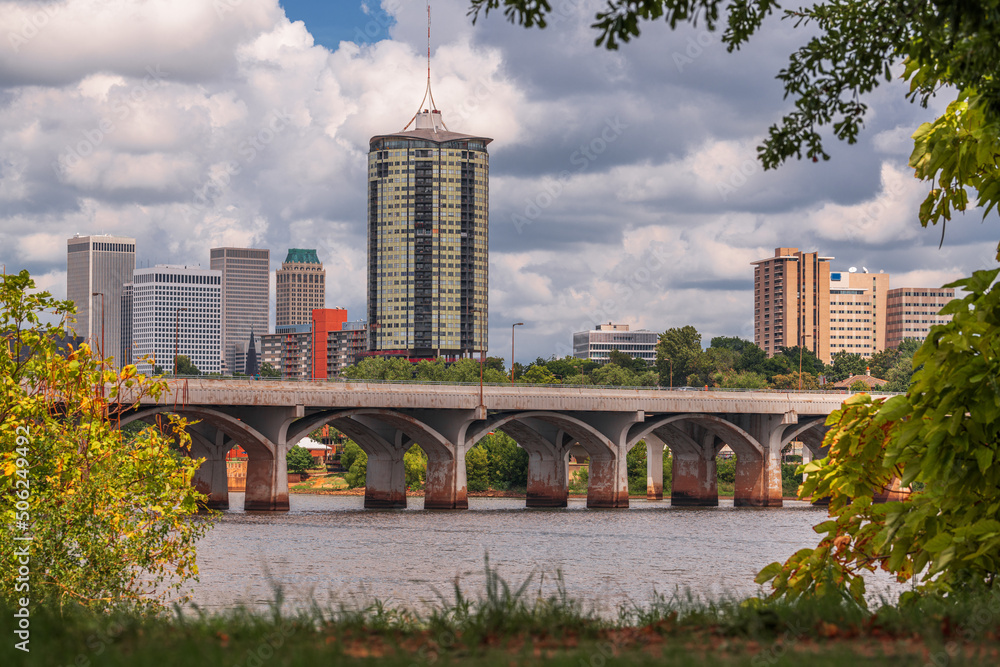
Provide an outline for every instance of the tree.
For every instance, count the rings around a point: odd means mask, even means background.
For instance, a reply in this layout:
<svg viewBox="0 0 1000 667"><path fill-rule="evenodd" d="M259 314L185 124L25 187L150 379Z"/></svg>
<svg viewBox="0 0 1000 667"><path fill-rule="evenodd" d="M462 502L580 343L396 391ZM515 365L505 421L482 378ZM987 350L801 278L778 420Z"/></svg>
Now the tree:
<svg viewBox="0 0 1000 667"><path fill-rule="evenodd" d="M406 485L408 489L417 490L423 489L425 484L428 458L426 454L419 445L414 444L404 455L404 465Z"/></svg>
<svg viewBox="0 0 1000 667"><path fill-rule="evenodd" d="M366 380L379 380L400 381L411 380L413 376L413 370L409 361L399 357L365 357L355 365L345 368L342 372L342 377L349 379Z"/></svg>
<svg viewBox="0 0 1000 667"><path fill-rule="evenodd" d="M839 382L853 375L862 375L866 373L867 365L866 360L859 355L842 350L837 352L832 356L831 363L827 370L827 380L831 382Z"/></svg>
<svg viewBox="0 0 1000 667"><path fill-rule="evenodd" d="M1000 522L996 521L1000 498L1000 403L997 382L1000 371L1000 286L994 285L1000 270L974 272L973 276L947 286L964 288L968 295L947 305L942 312L953 315L952 322L934 328L913 359L918 369L906 394L887 399L855 394L826 420L830 428L824 442L831 447L826 458L806 465L801 497L828 498L830 519L815 529L824 536L816 548L800 550L783 564L773 563L758 573L758 583L773 582L774 594L792 597L847 590L861 606L865 604L864 572L881 568L894 574L901 583L920 576L919 591L947 593L982 585L997 587L997 564L1000 560ZM888 486L896 479L915 489L897 502L872 505L873 491Z"/></svg>
<svg viewBox="0 0 1000 667"><path fill-rule="evenodd" d="M974 202L987 216L1000 199L1000 163L993 157L1000 153L1000 21L996 21L996 0L900 0L888 3L853 0L828 0L783 12L784 18L811 31L808 42L790 55L788 66L777 75L794 107L779 123L772 126L757 153L765 169L775 168L789 158L828 159L820 132L829 126L837 139L855 143L868 109L863 98L892 76L892 65L905 63L902 78L910 83L909 98L926 106L929 99L947 89L956 96L941 116L916 130L910 164L916 176L932 186L918 214L922 225L948 222L953 211L965 211ZM720 21L720 0L609 0L605 10L596 14L597 44L613 50L640 34L640 22L663 18L673 27L682 22L695 23L700 17L710 32ZM771 0L737 0L729 5L722 40L732 52L746 43L779 6ZM533 0L470 0L473 19L502 7L509 22L544 28L552 4Z"/></svg>
<svg viewBox="0 0 1000 667"><path fill-rule="evenodd" d="M723 374L718 374L712 378L712 384L719 387L726 388L766 389L769 385L766 377L760 373L731 371Z"/></svg>
<svg viewBox="0 0 1000 667"><path fill-rule="evenodd" d="M57 343L63 331L42 321L59 321L73 312L73 303L54 300L48 292L38 291L26 270L17 275L4 275L0 284L0 458L0 507L4 528L0 533L0 557L9 574L18 570L16 551L28 545L30 564L30 593L16 590L16 576L0 577L0 596L9 602L28 596L33 604L80 604L104 610L123 606L156 607L197 573L194 544L211 527L211 517L193 520L204 497L192 487L193 476L202 462L180 454L191 445L185 421L176 417L163 418L157 426L140 426L123 433L110 415L136 406L141 397L161 397L167 385L138 374L135 365L127 365L117 372L98 358L85 343L76 349L60 350ZM30 534L30 542L18 540Z"/></svg>
<svg viewBox="0 0 1000 667"><path fill-rule="evenodd" d="M258 372L261 377L277 378L281 377L281 373L276 369L268 362L261 363L261 365Z"/></svg>
<svg viewBox="0 0 1000 667"><path fill-rule="evenodd" d="M314 458L308 450L296 444L290 449L286 455L287 472L292 473L304 473L315 466L315 462Z"/></svg>
<svg viewBox="0 0 1000 667"><path fill-rule="evenodd" d="M528 371L523 374L518 380L521 382L536 384L558 384L559 381L552 372L549 371L545 365L540 366L536 365L530 367Z"/></svg>
<svg viewBox="0 0 1000 667"><path fill-rule="evenodd" d="M489 463L489 487L500 490L527 488L528 453L518 445L511 437L502 432L487 434L478 445L486 450Z"/></svg>
<svg viewBox="0 0 1000 667"><path fill-rule="evenodd" d="M489 464L487 451L483 447L472 447L466 454L466 471L467 487L468 491L482 492L488 490L489 486Z"/></svg>
<svg viewBox="0 0 1000 667"><path fill-rule="evenodd" d="M851 383L848 391L856 393L859 392L867 392L871 391L871 387L864 380L858 379Z"/></svg>
<svg viewBox="0 0 1000 667"><path fill-rule="evenodd" d="M796 390L800 388L806 390L819 389L819 385L817 377L811 373L801 372L801 387L800 384L800 375L796 370L787 374L783 374L775 375L771 381L771 386L776 389L789 389Z"/></svg>
<svg viewBox="0 0 1000 667"><path fill-rule="evenodd" d="M701 344L701 336L693 326L688 325L681 328L672 328L665 331L660 337L656 349L657 369L661 386L682 386L687 376L697 371L698 359L702 353Z"/></svg>
<svg viewBox="0 0 1000 667"><path fill-rule="evenodd" d="M175 360L176 366L176 373L180 376L196 376L201 374L201 371L193 364L188 356L182 355L178 355Z"/></svg>
<svg viewBox="0 0 1000 667"><path fill-rule="evenodd" d="M634 495L645 494L647 487L647 449L645 441L640 441L627 453L626 458L627 472L629 493Z"/></svg>

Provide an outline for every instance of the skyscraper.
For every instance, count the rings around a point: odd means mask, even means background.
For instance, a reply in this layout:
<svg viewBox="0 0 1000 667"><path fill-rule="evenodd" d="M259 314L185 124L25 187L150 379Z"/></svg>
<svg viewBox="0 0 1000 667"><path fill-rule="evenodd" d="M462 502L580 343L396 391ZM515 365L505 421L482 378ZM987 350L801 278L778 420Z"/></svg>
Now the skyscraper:
<svg viewBox="0 0 1000 667"><path fill-rule="evenodd" d="M175 354L187 356L202 373L221 373L221 272L198 267L158 265L154 267L134 270L133 279L133 358L140 372L151 373L155 364L169 374L173 369Z"/></svg>
<svg viewBox="0 0 1000 667"><path fill-rule="evenodd" d="M415 114L413 130L374 136L370 141L368 184L368 291L369 351L418 357L470 355L487 348L488 294L488 146L490 138L454 133L446 128L440 111L433 107L429 78L425 100L430 97L431 107Z"/></svg>
<svg viewBox="0 0 1000 667"><path fill-rule="evenodd" d="M105 235L97 236L76 236L67 240L67 298L75 304L77 311L73 328L75 332L105 357L113 357L115 366L119 368L127 363L120 361L122 354L122 308L125 283L130 282L135 265L135 238Z"/></svg>
<svg viewBox="0 0 1000 667"><path fill-rule="evenodd" d="M777 248L773 257L754 262L754 279L755 311L754 342L771 357L785 347L802 346L812 351L821 359L829 362L829 332L830 262L833 258L820 256L816 252L804 253L795 248Z"/></svg>
<svg viewBox="0 0 1000 667"><path fill-rule="evenodd" d="M223 365L224 373L245 373L245 348L252 330L257 333L267 332L269 323L269 304L270 294L269 285L270 251L265 249L223 247L210 249L210 269L221 271L222 281L222 321L221 325Z"/></svg>
<svg viewBox="0 0 1000 667"><path fill-rule="evenodd" d="M940 310L950 301L955 298L955 290L951 288L903 287L889 290L887 297L886 328L886 347L896 347L905 339L925 340L932 326L944 324L951 320L951 315L939 315Z"/></svg>
<svg viewBox="0 0 1000 667"><path fill-rule="evenodd" d="M318 257L315 249L298 249L294 248L289 250L280 270L276 274L276 314L275 323L276 327L304 324L312 324L312 310L325 308L325 278L326 272Z"/></svg>

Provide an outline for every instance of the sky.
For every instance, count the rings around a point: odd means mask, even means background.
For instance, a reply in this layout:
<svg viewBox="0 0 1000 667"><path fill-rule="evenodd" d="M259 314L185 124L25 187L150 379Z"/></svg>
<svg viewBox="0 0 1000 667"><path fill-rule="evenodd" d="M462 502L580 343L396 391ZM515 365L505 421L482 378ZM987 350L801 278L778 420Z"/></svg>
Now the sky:
<svg viewBox="0 0 1000 667"><path fill-rule="evenodd" d="M719 334L753 339L752 263L787 245L835 257L832 268L890 272L891 287L936 286L994 265L998 218L973 212L950 222L940 250L941 229L921 229L916 212L927 191L907 166L913 130L942 111L943 99L924 109L905 100L906 85L898 80L874 90L864 130L854 146L828 139L829 162L794 161L766 173L755 160L756 146L790 106L775 75L809 34L775 18L741 51L728 54L718 34L686 25L672 32L664 22L642 24L642 37L614 52L596 48L590 23L602 0L565 0L545 30L520 28L496 13L471 25L467 0L434 0L432 11L432 75L435 100L450 130L490 137L490 355L510 356L511 323L517 322L517 361L571 354L572 333L609 321L657 331L692 324L706 343ZM424 1L128 0L0 1L0 260L8 272L28 268L40 286L63 298L66 291L66 239L76 234L121 234L137 238L137 264L209 264L208 248L225 245L271 248L273 273L290 247L316 248L327 269L327 307L347 307L350 319L365 318L366 219L365 189L368 141L372 135L403 129L421 101L426 81L426 9Z"/></svg>

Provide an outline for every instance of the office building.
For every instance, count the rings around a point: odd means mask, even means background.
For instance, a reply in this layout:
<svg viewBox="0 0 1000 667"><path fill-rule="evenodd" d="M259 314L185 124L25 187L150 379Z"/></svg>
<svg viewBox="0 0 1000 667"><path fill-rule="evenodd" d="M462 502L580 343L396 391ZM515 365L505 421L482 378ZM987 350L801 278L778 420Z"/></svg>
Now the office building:
<svg viewBox="0 0 1000 667"><path fill-rule="evenodd" d="M313 309L321 309L325 307L325 279L326 273L315 249L289 249L287 256L276 276L276 327L285 327L294 325L311 324L311 317Z"/></svg>
<svg viewBox="0 0 1000 667"><path fill-rule="evenodd" d="M118 360L121 366L129 365L133 363L132 355L133 349L132 343L133 313L133 283L128 281L123 287L123 292L121 302L121 334L120 353Z"/></svg>
<svg viewBox="0 0 1000 667"><path fill-rule="evenodd" d="M938 315L939 311L950 301L955 298L955 290L950 288L933 288L903 287L889 290L887 295L886 340L886 347L896 347L905 339L925 340L932 326L948 323L951 319L951 315Z"/></svg>
<svg viewBox="0 0 1000 667"><path fill-rule="evenodd" d="M773 257L754 262L754 341L770 357L784 348L802 345L813 352L821 359L828 362L830 357L828 333L829 328L830 262L833 258L821 256L817 253L804 253L795 248L777 248Z"/></svg>
<svg viewBox="0 0 1000 667"><path fill-rule="evenodd" d="M849 272L831 272L829 302L830 306L829 327L825 333L829 341L828 349L831 356L840 350L868 357L885 348L886 324L886 306L889 289L889 275L884 273L856 272L853 267ZM829 363L830 359L821 357Z"/></svg>
<svg viewBox="0 0 1000 667"><path fill-rule="evenodd" d="M158 265L152 268L136 269L133 274L133 358L141 372L148 373L157 365L166 373L172 372L175 355L185 355L204 374L221 373L221 271L188 266Z"/></svg>
<svg viewBox="0 0 1000 667"><path fill-rule="evenodd" d="M417 110L413 129L371 137L368 161L368 306L369 350L374 353L412 357L463 356L486 350L488 341L488 146L492 138L449 132L431 97L431 109ZM430 77L425 100L430 96Z"/></svg>
<svg viewBox="0 0 1000 667"><path fill-rule="evenodd" d="M634 358L642 359L651 365L656 361L656 348L660 334L644 329L631 331L628 324L614 324L610 322L606 324L598 324L594 330L573 333L573 357L583 359L588 359L602 364L608 362L611 350L617 350Z"/></svg>
<svg viewBox="0 0 1000 667"><path fill-rule="evenodd" d="M70 325L71 329L105 357L114 359L114 366L119 368L125 364L119 361L122 356L123 337L122 302L125 284L132 280L132 273L135 268L135 239L121 236L76 236L67 240L67 299L73 302L76 308L75 323Z"/></svg>
<svg viewBox="0 0 1000 667"><path fill-rule="evenodd" d="M347 311L343 309L318 309L313 312L312 325L291 325L278 327L276 333L260 336L259 357L261 363L270 363L284 378L321 380L338 376L343 369L357 362L366 353L367 339L366 321L346 322Z"/></svg>
<svg viewBox="0 0 1000 667"><path fill-rule="evenodd" d="M251 330L260 333L268 331L270 290L269 285L270 251L266 249L222 247L210 249L210 268L222 272L222 316L221 327L223 358L223 372L227 374L245 373L245 354Z"/></svg>

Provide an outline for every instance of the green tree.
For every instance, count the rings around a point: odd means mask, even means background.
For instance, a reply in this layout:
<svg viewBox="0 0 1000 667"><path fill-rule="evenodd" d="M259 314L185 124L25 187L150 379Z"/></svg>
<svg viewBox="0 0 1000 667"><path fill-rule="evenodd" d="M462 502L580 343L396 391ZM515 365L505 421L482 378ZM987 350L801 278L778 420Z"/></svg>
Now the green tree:
<svg viewBox="0 0 1000 667"><path fill-rule="evenodd" d="M404 465L406 485L408 489L417 490L423 489L425 484L428 459L427 455L419 445L414 444L404 455Z"/></svg>
<svg viewBox="0 0 1000 667"><path fill-rule="evenodd" d="M754 344L749 344L741 351L737 360L734 366L734 370L741 372L749 372L761 374L766 376L766 369L767 355L761 348Z"/></svg>
<svg viewBox="0 0 1000 667"><path fill-rule="evenodd" d="M315 466L315 459L308 450L296 444L290 449L286 455L287 472L291 473L304 473Z"/></svg>
<svg viewBox="0 0 1000 667"><path fill-rule="evenodd" d="M690 324L681 328L672 328L667 330L660 336L656 349L657 369L661 386L682 386L689 375L697 372L699 358L702 354L700 333Z"/></svg>
<svg viewBox="0 0 1000 667"><path fill-rule="evenodd" d="M379 380L400 381L411 380L413 376L413 369L409 361L399 357L365 357L355 365L345 368L342 372L342 377L349 379L364 380Z"/></svg>
<svg viewBox="0 0 1000 667"><path fill-rule="evenodd" d="M872 390L867 383L863 380L859 379L851 383L849 387L849 391L854 392L868 392Z"/></svg>
<svg viewBox="0 0 1000 667"><path fill-rule="evenodd" d="M509 375L505 366L505 360L501 357L487 357L485 361L486 369L489 370L491 369L503 375Z"/></svg>
<svg viewBox="0 0 1000 667"><path fill-rule="evenodd" d="M713 385L723 388L767 389L769 385L766 377L760 373L731 371L727 373L718 374L712 378Z"/></svg>
<svg viewBox="0 0 1000 667"><path fill-rule="evenodd" d="M277 378L281 377L281 373L276 369L268 362L261 363L259 370L259 374L263 379L264 377L271 378Z"/></svg>
<svg viewBox="0 0 1000 667"><path fill-rule="evenodd" d="M489 463L487 451L483 446L477 446L471 448L466 454L466 471L467 487L468 491L482 492L489 489Z"/></svg>
<svg viewBox="0 0 1000 667"><path fill-rule="evenodd" d="M201 374L201 371L193 364L188 356L182 355L178 355L175 360L176 364L176 373L180 376L196 376Z"/></svg>
<svg viewBox="0 0 1000 667"><path fill-rule="evenodd" d="M341 463L342 467L349 470L355 461L364 454L363 450L353 440L348 440L345 444L341 456Z"/></svg>
<svg viewBox="0 0 1000 667"><path fill-rule="evenodd" d="M853 375L862 375L866 373L867 365L866 360L860 355L842 350L837 352L832 356L831 363L827 369L826 375L829 382L839 382Z"/></svg>
<svg viewBox="0 0 1000 667"><path fill-rule="evenodd" d="M647 449L645 441L640 441L626 455L627 472L629 493L633 495L644 495L647 490Z"/></svg>
<svg viewBox="0 0 1000 667"><path fill-rule="evenodd" d="M771 383L772 388L778 389L795 390L810 390L819 389L819 385L817 376L807 372L800 373L794 371L787 374L776 375L772 378Z"/></svg>
<svg viewBox="0 0 1000 667"><path fill-rule="evenodd" d="M592 372L590 378L595 385L614 386L637 386L639 383L639 379L634 372L629 369L624 368L613 363L608 363Z"/></svg>
<svg viewBox="0 0 1000 667"><path fill-rule="evenodd" d="M865 604L864 572L882 568L903 582L919 576L918 591L956 592L970 586L996 585L997 564L1000 560L1000 461L997 456L1000 439L1000 353L1000 287L994 285L1000 270L980 271L947 287L963 288L968 295L947 305L942 312L953 315L951 323L935 327L913 360L919 367L905 396L874 399L868 394L855 394L826 420L830 428L824 441L830 448L827 458L803 466L808 475L799 495L829 499L830 520L815 528L824 536L816 548L797 551L784 565L774 562L759 573L758 582L772 581L776 594L791 597L847 590L861 606ZM896 502L872 505L873 491L890 485L895 478L916 490Z"/></svg>
<svg viewBox="0 0 1000 667"><path fill-rule="evenodd" d="M528 454L508 435L500 431L486 435L478 445L486 450L489 463L489 487L497 490L524 489L527 485Z"/></svg>
<svg viewBox="0 0 1000 667"><path fill-rule="evenodd" d="M358 450L352 458L347 472L345 478L349 488L359 488L366 486L367 466L368 457L366 453L358 447Z"/></svg>
<svg viewBox="0 0 1000 667"><path fill-rule="evenodd" d="M64 352L55 345L62 332L54 323L74 312L72 303L56 301L48 292L38 291L27 270L15 275L4 275L0 284L0 457L0 508L4 530L0 531L0 560L8 574L0 579L0 594L7 602L28 596L33 604L80 604L99 609L158 606L197 574L195 544L211 526L212 518L193 519L204 496L192 487L192 478L202 461L182 455L191 444L184 419L167 417L156 426L132 427L124 434L109 415L134 407L142 397L161 398L167 384L145 378L130 364L117 372L98 358L86 344ZM15 552L27 545L30 559L30 591L17 591L15 573L24 562ZM31 542L18 540L30 534Z"/></svg>
<svg viewBox="0 0 1000 667"><path fill-rule="evenodd" d="M849 0L827 0L782 12L792 25L809 29L808 41L790 55L788 65L777 75L793 105L781 122L772 126L757 153L765 169L775 168L789 158L828 159L821 133L829 128L837 139L855 143L867 111L866 96L892 76L892 65L904 63L903 79L910 83L909 98L924 104L945 90L956 96L941 116L917 129L910 164L916 176L932 187L918 214L922 225L946 223L954 211L965 211L972 204L988 215L1000 198L1000 163L993 157L1000 153L1000 21L996 20L996 0L900 0L890 3ZM604 11L596 14L597 44L613 49L639 35L641 21L663 19L673 26L702 19L710 32L720 23L720 0L609 0ZM771 0L737 0L726 6L723 41L731 52L743 46L779 6ZM509 21L544 28L552 4L533 0L470 0L472 18L502 7Z"/></svg>
<svg viewBox="0 0 1000 667"><path fill-rule="evenodd" d="M536 365L530 367L528 371L523 374L517 381L535 384L558 384L559 381L552 372L549 371L545 365L540 366Z"/></svg>

